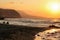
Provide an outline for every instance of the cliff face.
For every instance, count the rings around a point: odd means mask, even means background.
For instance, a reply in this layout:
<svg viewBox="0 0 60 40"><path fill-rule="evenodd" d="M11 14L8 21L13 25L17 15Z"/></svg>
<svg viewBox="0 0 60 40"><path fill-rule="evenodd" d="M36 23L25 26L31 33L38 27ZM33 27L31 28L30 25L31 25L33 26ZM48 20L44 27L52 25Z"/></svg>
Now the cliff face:
<svg viewBox="0 0 60 40"><path fill-rule="evenodd" d="M9 18L21 18L21 16L16 10L10 9L1 9L0 7L0 17Z"/></svg>

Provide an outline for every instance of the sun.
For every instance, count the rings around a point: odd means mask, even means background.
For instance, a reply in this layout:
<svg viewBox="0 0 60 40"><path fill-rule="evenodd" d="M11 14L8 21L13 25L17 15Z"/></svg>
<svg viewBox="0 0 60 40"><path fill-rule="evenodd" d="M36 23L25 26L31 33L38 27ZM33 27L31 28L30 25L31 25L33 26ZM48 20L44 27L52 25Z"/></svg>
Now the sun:
<svg viewBox="0 0 60 40"><path fill-rule="evenodd" d="M52 4L54 5L51 5L52 10L58 10L58 5L56 4Z"/></svg>
<svg viewBox="0 0 60 40"><path fill-rule="evenodd" d="M59 5L56 3L54 3L50 5L51 10L56 11L60 10L59 9Z"/></svg>
<svg viewBox="0 0 60 40"><path fill-rule="evenodd" d="M45 9L50 18L58 18L58 17L60 13L60 3L58 2L48 2L47 4L46 2Z"/></svg>
<svg viewBox="0 0 60 40"><path fill-rule="evenodd" d="M53 2L51 2L47 4L47 9L51 11L51 12L55 12L55 13L59 11L59 3Z"/></svg>

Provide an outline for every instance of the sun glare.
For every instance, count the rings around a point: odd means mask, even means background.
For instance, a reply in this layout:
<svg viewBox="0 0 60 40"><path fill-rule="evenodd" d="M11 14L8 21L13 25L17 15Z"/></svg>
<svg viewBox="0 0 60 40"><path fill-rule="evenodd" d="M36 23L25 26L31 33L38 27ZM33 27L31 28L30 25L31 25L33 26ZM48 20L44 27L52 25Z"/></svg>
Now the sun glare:
<svg viewBox="0 0 60 40"><path fill-rule="evenodd" d="M51 2L50 3L49 2L47 6L48 10L49 10L54 13L58 13L59 11L59 3Z"/></svg>
<svg viewBox="0 0 60 40"><path fill-rule="evenodd" d="M55 3L50 5L52 10L54 11L58 11L59 7L59 5Z"/></svg>

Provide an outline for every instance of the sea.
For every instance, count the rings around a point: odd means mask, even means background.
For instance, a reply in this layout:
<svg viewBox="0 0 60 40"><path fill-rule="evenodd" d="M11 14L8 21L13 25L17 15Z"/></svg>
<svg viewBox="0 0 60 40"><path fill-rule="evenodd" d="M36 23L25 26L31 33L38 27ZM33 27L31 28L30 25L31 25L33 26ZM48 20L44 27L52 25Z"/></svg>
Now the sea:
<svg viewBox="0 0 60 40"><path fill-rule="evenodd" d="M60 21L55 19L54 20L42 18L38 19L26 18L5 18L4 20L0 20L0 23L4 24L2 23L5 22L9 22L10 25L21 25L25 26L38 27L47 27L51 25L54 25L60 27Z"/></svg>

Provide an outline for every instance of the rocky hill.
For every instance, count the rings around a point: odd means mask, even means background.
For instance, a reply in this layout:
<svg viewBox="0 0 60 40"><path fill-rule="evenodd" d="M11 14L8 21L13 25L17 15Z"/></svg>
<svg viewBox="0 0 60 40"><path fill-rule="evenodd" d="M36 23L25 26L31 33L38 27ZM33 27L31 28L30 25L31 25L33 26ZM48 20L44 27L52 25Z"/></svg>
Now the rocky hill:
<svg viewBox="0 0 60 40"><path fill-rule="evenodd" d="M0 8L0 17L3 18L1 17L8 18L21 18L21 16L16 10L10 9L4 9Z"/></svg>

